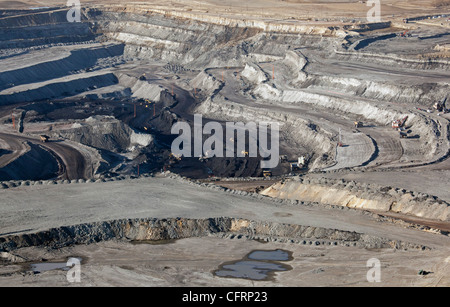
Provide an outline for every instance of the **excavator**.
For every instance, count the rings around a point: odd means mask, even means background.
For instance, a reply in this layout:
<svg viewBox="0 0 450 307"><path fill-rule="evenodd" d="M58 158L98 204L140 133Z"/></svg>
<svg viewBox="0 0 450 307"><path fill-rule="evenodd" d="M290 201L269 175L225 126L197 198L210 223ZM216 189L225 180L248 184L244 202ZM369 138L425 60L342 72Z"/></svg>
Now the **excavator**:
<svg viewBox="0 0 450 307"><path fill-rule="evenodd" d="M393 121L392 126L392 128L397 129L402 128L405 124L408 118L408 116L407 116L402 119L397 120Z"/></svg>
<svg viewBox="0 0 450 307"><path fill-rule="evenodd" d="M408 32L410 31L408 30L406 30L399 36L404 37L412 37L412 34Z"/></svg>

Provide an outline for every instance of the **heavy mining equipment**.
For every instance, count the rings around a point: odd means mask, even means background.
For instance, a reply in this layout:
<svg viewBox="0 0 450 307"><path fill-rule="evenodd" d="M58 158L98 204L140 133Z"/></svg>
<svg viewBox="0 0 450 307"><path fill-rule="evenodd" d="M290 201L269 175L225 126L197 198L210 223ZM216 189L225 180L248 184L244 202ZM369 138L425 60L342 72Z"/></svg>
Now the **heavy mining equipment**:
<svg viewBox="0 0 450 307"><path fill-rule="evenodd" d="M362 128L363 127L363 123L359 121L358 122L354 122L355 129L356 128Z"/></svg>
<svg viewBox="0 0 450 307"><path fill-rule="evenodd" d="M392 126L392 128L397 129L402 128L405 124L408 118L408 116L407 116L402 119L397 120L393 121Z"/></svg>
<svg viewBox="0 0 450 307"><path fill-rule="evenodd" d="M449 111L446 108L445 104L447 100L447 97L445 100L437 102L438 103L435 103L434 107L438 112L442 112L446 113Z"/></svg>
<svg viewBox="0 0 450 307"><path fill-rule="evenodd" d="M263 176L266 178L270 178L272 176L272 172L269 170L264 170L263 172Z"/></svg>
<svg viewBox="0 0 450 307"><path fill-rule="evenodd" d="M302 157L299 157L297 162L295 163L291 163L290 167L292 172L297 171L299 171L305 168L305 161L306 161L304 156L300 156Z"/></svg>
<svg viewBox="0 0 450 307"><path fill-rule="evenodd" d="M288 162L288 156L286 155L281 155L279 159L281 164L282 163Z"/></svg>
<svg viewBox="0 0 450 307"><path fill-rule="evenodd" d="M408 32L410 31L408 30L405 31L399 36L404 37L406 38L407 37L412 37L412 34Z"/></svg>
<svg viewBox="0 0 450 307"><path fill-rule="evenodd" d="M49 141L50 137L45 135L40 135L40 138L43 143L44 141L44 143Z"/></svg>
<svg viewBox="0 0 450 307"><path fill-rule="evenodd" d="M181 161L182 157L182 155L178 154L171 153L169 157L170 160L173 161Z"/></svg>

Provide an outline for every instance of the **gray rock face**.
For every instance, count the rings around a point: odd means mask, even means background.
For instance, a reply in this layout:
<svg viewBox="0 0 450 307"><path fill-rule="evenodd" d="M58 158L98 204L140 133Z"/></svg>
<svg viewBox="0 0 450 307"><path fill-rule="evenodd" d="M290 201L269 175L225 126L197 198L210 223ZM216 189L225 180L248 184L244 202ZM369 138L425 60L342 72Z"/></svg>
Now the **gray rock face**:
<svg viewBox="0 0 450 307"><path fill-rule="evenodd" d="M243 238L252 239L264 237L266 241L272 241L287 242L291 240L307 238L311 244L320 245L319 239L337 242L341 245L378 248L388 247L403 248L426 248L422 246L416 246L406 242L392 241L382 238L345 231L315 227L264 222L252 221L241 219L223 217L219 218L199 219L176 218L164 219L145 218L141 219L129 219L100 222L56 228L36 233L11 236L0 237L0 251L7 252L26 247L37 246L45 246L51 248L59 248L76 244L88 244L115 239L120 239L137 241L148 240L152 241L187 238L192 237L201 237L213 235L219 236L228 233L230 238Z"/></svg>

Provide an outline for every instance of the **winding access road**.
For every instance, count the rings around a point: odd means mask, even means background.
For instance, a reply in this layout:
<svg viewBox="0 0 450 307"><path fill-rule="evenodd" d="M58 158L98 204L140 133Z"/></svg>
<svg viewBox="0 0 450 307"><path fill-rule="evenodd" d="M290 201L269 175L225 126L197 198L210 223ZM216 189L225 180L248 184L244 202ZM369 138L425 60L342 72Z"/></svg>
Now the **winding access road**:
<svg viewBox="0 0 450 307"><path fill-rule="evenodd" d="M0 167L3 167L15 159L22 154L26 147L21 143L27 141L44 147L54 154L60 165L60 172L59 177L70 180L77 179L85 179L88 177L88 173L91 168L89 166L86 159L81 152L77 150L73 147L66 144L62 141L56 140L44 143L35 138L16 134L11 134L0 132L0 144L8 144L8 153L4 155L0 156Z"/></svg>

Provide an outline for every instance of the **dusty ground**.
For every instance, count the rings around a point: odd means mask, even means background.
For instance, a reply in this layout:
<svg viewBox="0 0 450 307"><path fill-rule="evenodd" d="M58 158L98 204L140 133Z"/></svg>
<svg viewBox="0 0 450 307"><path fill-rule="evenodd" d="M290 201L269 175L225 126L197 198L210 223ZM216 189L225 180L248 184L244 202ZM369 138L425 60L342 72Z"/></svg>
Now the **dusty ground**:
<svg viewBox="0 0 450 307"><path fill-rule="evenodd" d="M240 239L222 239L209 237L184 239L167 244L157 245L143 243L139 244L111 241L85 246L76 246L51 252L41 248L24 248L17 254L27 258L29 262L8 266L0 265L0 286L171 286L192 286L196 287L225 286L229 287L276 286L304 287L311 286L345 286L349 287L368 286L431 286L448 287L450 283L449 275L450 271L448 254L437 251L407 251L379 250L364 250L351 247L314 247L295 244L261 243ZM242 259L247 254L254 250L275 250L278 249L292 251L293 260L282 262L292 267L292 271L276 272L273 281L255 281L242 279L217 277L213 273L221 264ZM57 262L64 262L70 257L81 257L81 283L70 284L67 280L65 271L57 270L34 274L29 272L31 263L40 263L42 258L46 258L46 263ZM369 283L366 277L368 270L367 261L372 258L380 259L381 266L381 283ZM423 277L417 273L421 270L431 273ZM408 257L408 261L403 261L404 257Z"/></svg>
<svg viewBox="0 0 450 307"><path fill-rule="evenodd" d="M131 4L147 4L165 9L190 10L211 14L219 14L236 15L278 18L290 18L310 21L315 19L331 17L336 19L343 18L365 17L368 11L365 3L360 3L354 0L342 1L337 3L333 1L309 1L297 0L291 1L261 0L251 1L247 3L242 3L242 1L234 0L221 1L217 0L207 0L191 2L187 1L173 0L167 2L162 5L160 1L146 1L145 0L128 2ZM448 1L443 0L411 1L397 1L387 0L382 2L382 15L392 18L392 15L399 15L403 16L407 14L440 13L443 6L448 5ZM36 7L61 6L66 5L65 1L54 0L48 1L4 1L0 4L0 8L25 8ZM88 3L100 5L106 3L102 0L93 0ZM108 1L107 4L118 4L121 2L113 1Z"/></svg>

